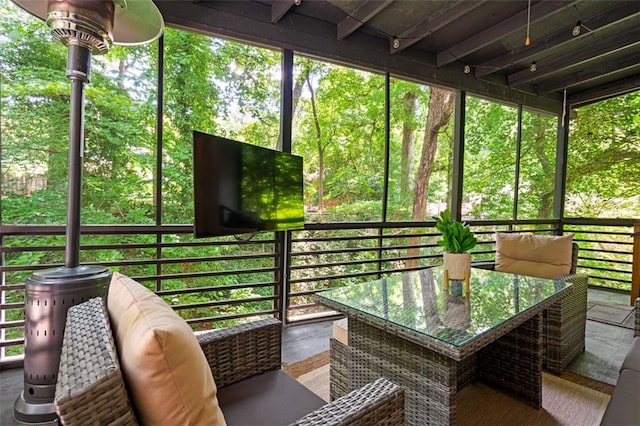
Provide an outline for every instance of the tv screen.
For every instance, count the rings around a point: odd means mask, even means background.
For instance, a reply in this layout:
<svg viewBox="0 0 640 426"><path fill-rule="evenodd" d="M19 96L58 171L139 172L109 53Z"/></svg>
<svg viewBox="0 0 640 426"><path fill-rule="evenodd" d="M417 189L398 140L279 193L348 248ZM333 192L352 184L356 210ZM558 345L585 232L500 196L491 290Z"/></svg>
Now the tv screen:
<svg viewBox="0 0 640 426"><path fill-rule="evenodd" d="M303 187L303 161L302 157L195 131L193 135L194 193L194 205L195 211L194 230L196 238L248 233L260 231L277 231L304 228Z"/></svg>

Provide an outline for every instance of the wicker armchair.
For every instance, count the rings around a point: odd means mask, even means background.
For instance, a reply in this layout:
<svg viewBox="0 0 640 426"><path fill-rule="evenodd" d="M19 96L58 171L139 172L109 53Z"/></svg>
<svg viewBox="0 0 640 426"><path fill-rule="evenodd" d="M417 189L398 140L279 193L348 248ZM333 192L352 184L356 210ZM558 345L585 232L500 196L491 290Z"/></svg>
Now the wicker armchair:
<svg viewBox="0 0 640 426"><path fill-rule="evenodd" d="M548 309L545 313L543 321L545 345L544 362L545 368L553 373L560 374L575 357L585 350L585 340L588 279L586 275L576 274L579 246L573 242L572 247L572 263L569 275L555 278L573 283L573 289L571 293ZM473 267L488 269L495 269L495 261L472 262Z"/></svg>
<svg viewBox="0 0 640 426"><path fill-rule="evenodd" d="M137 424L120 368L108 316L101 299L95 298L69 308L55 399L56 408L62 424L69 425L104 424ZM235 386L249 378L254 378L272 372L280 372L281 324L275 318L215 331L198 336L198 340L209 363L218 388L218 398L224 414L226 400L225 389ZM337 400L320 407L299 419L285 422L298 425L377 425L404 425L404 393L401 388L385 379L381 378ZM271 411L292 411L293 400L283 400L267 408ZM309 391L282 371L282 375L296 382L298 392ZM228 424L235 423L225 413ZM242 410L252 410L245 405ZM282 395L275 394L274 400Z"/></svg>

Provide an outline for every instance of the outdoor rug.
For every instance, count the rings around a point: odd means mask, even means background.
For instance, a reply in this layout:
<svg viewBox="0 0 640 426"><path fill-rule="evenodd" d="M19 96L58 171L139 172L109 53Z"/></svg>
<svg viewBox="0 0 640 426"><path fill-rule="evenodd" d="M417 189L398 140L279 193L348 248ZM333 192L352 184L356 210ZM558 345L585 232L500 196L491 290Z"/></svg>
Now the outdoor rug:
<svg viewBox="0 0 640 426"><path fill-rule="evenodd" d="M534 425L538 426L555 425L568 425L594 426L599 425L610 397L607 393L613 387L602 387L603 384L570 373L559 377L543 372L543 406L539 411L529 405L481 383L470 384L464 387L457 396L457 424L466 426L475 425L481 426L490 425ZM326 401L329 399L329 368L327 355L323 353L287 367L300 382Z"/></svg>
<svg viewBox="0 0 640 426"><path fill-rule="evenodd" d="M587 309L587 319L594 321L626 328L633 329L634 325L634 319L633 306L607 303L589 302Z"/></svg>

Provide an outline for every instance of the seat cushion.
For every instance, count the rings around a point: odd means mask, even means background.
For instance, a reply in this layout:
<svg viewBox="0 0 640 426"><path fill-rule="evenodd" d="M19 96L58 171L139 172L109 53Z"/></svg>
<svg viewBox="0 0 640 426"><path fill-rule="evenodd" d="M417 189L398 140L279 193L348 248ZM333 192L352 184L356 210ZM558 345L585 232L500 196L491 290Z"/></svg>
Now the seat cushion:
<svg viewBox="0 0 640 426"><path fill-rule="evenodd" d="M637 425L640 418L640 372L624 369L621 372L616 385L602 420L601 426L616 426Z"/></svg>
<svg viewBox="0 0 640 426"><path fill-rule="evenodd" d="M229 426L241 426L288 425L303 417L307 414L325 405L327 403L282 370L274 370L250 378L219 389L218 396L219 402Z"/></svg>
<svg viewBox="0 0 640 426"><path fill-rule="evenodd" d="M630 349L625 358L621 367L621 369L628 369L636 371L640 373L640 336L634 338ZM638 386L640 390L640 382Z"/></svg>
<svg viewBox="0 0 640 426"><path fill-rule="evenodd" d="M545 278L552 278L570 273L571 269L573 236L542 236L530 234L512 234L497 232L496 237L496 271Z"/></svg>
<svg viewBox="0 0 640 426"><path fill-rule="evenodd" d="M108 296L108 309L124 376L136 414L142 424L186 425L191 424L224 425L225 421L216 397L217 389L205 357L190 326L182 319L158 296L137 282L119 273L113 273Z"/></svg>

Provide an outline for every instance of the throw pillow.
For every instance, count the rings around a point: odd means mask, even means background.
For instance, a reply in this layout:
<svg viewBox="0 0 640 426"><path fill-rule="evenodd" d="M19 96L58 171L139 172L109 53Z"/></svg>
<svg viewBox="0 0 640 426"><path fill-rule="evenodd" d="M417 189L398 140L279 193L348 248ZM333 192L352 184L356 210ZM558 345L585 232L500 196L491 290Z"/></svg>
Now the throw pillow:
<svg viewBox="0 0 640 426"><path fill-rule="evenodd" d="M570 273L571 268L573 235L559 236L543 236L530 234L506 233L497 232L496 237L496 271L518 274L543 278L552 278Z"/></svg>
<svg viewBox="0 0 640 426"><path fill-rule="evenodd" d="M193 425L197 424L226 425L216 397L217 390L207 361L190 326L182 319L158 296L137 282L119 273L113 273L108 296L108 308L123 372L137 416L142 424L157 425Z"/></svg>

